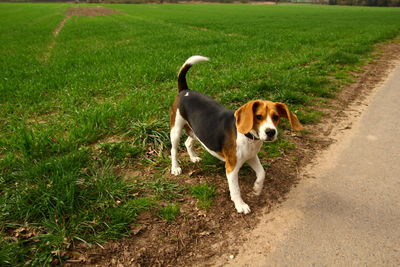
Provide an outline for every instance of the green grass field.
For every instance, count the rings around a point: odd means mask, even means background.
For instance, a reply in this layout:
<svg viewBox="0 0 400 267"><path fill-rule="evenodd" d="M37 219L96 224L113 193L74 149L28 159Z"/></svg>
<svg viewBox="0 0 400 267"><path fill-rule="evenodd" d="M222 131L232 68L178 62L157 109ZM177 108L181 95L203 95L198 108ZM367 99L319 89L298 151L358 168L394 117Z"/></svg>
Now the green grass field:
<svg viewBox="0 0 400 267"><path fill-rule="evenodd" d="M192 195L200 200L200 205L210 208L215 191L214 186L184 187L168 179L168 110L177 91L176 76L179 67L189 56L198 54L212 58L210 62L197 65L191 71L188 78L189 86L213 97L234 110L250 99L263 98L287 103L304 124L317 122L321 115L316 109L326 98L333 97L340 85L350 80L349 72L355 69L366 59L376 43L394 38L400 32L400 9L298 5L264 6L260 5L190 4L146 5L104 5L122 12L106 16L90 17L72 17L56 37L51 34L64 17L64 12L73 4L0 4L0 265L48 265L55 258L64 259L63 251L75 241L94 243L129 235L129 226L140 212L147 211L168 221L173 221L180 213L176 198L182 195ZM142 168L149 165L156 170L155 177L128 179L115 170L127 168ZM281 155L279 148L291 147L285 140L265 148L264 154L270 150L273 155ZM201 164L206 168L210 159Z"/></svg>

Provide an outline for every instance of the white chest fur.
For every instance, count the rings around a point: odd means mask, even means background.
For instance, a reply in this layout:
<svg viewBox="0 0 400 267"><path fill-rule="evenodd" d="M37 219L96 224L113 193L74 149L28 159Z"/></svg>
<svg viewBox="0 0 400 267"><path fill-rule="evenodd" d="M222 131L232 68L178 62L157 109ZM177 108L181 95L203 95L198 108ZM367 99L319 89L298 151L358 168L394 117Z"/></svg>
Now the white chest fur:
<svg viewBox="0 0 400 267"><path fill-rule="evenodd" d="M259 151L263 142L264 141L258 140L253 140L238 132L237 133L237 137L236 142L237 150L236 155L237 153L237 160L240 161L244 162L250 159L255 157Z"/></svg>

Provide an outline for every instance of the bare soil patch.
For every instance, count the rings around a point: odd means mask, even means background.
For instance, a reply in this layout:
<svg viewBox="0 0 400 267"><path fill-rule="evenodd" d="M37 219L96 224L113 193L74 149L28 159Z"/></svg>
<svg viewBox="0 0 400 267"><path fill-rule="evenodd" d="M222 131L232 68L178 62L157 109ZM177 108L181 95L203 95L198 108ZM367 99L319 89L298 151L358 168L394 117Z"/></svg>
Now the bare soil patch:
<svg viewBox="0 0 400 267"><path fill-rule="evenodd" d="M58 25L53 32L53 36L56 37L63 28L66 22L73 16L91 16L89 17L100 16L108 15L120 12L118 11L113 9L107 8L100 6L97 6L93 7L72 7L67 10L65 14L66 16Z"/></svg>
<svg viewBox="0 0 400 267"><path fill-rule="evenodd" d="M251 207L252 213L246 216L236 213L233 204L230 200L228 188L222 165L215 167L222 170L216 175L211 177L195 163L184 166L186 176L172 177L178 184L193 184L205 182L216 185L218 193L214 200L214 204L210 210L204 211L196 208L196 200L186 194L180 201L181 213L173 223L169 223L150 214L142 214L132 227L132 235L120 241L110 241L99 246L87 247L84 243L77 244L69 254L72 258L67 265L86 266L164 266L179 265L186 266L190 265L211 266L214 259L222 256L235 255L246 238L246 232L254 228L257 224L262 214L270 211L285 199L289 191L300 181L300 169L308 164L318 152L326 148L333 142L332 132L343 131L351 128L351 124L344 124L340 122L347 122L344 110L349 109L350 104L358 104L384 79L396 60L400 59L400 41L396 41L376 47L376 57L361 69L362 71L353 74L355 82L343 88L335 99L330 100L320 109L325 115L322 121L314 125L307 125L308 133L299 134L286 130L282 130L284 136L296 145L296 149L288 150L283 157L268 160L267 176L261 197L255 197L251 193L255 177L254 173L248 169L244 169L240 175L241 190L244 199ZM146 177L151 177L155 171L151 168L135 171L135 176Z"/></svg>
<svg viewBox="0 0 400 267"><path fill-rule="evenodd" d="M92 7L73 7L67 10L66 15L67 16L91 16L89 17L95 16L99 16L110 15L115 13L119 13L119 11L113 9L107 8L100 6L96 6Z"/></svg>
<svg viewBox="0 0 400 267"><path fill-rule="evenodd" d="M261 1L259 2L249 2L249 4L258 5L274 5L279 4L275 1Z"/></svg>

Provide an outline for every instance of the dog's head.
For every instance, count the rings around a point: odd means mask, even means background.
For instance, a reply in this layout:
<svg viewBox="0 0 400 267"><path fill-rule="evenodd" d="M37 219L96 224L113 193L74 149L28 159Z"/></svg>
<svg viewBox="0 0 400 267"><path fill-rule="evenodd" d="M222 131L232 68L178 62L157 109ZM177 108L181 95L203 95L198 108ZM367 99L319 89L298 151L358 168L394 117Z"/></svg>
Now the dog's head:
<svg viewBox="0 0 400 267"><path fill-rule="evenodd" d="M243 134L247 134L250 133L257 138L263 141L272 142L276 140L278 135L277 126L281 118L288 118L293 129L299 131L303 129L303 127L295 114L291 112L285 104L281 103L262 100L255 100L247 103L235 111L236 125L238 131Z"/></svg>

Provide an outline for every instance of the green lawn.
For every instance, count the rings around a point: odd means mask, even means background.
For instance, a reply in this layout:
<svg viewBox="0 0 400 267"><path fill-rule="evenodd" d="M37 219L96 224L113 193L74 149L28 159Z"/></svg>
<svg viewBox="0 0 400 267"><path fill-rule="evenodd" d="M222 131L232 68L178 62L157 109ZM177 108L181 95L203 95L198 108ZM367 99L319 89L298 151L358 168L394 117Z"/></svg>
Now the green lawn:
<svg viewBox="0 0 400 267"><path fill-rule="evenodd" d="M315 109L323 98L333 97L340 84L349 80L348 74L365 60L375 44L396 37L400 30L400 9L384 8L295 5L172 4L158 5L104 5L122 12L107 16L91 17L71 17L56 38L51 34L64 17L64 12L73 4L1 4L0 9L0 258L0 265L47 265L55 258L64 259L61 251L75 241L96 242L119 238L129 233L129 225L141 211L148 211L171 222L180 212L175 200L176 196L194 194L193 188L185 188L168 179L168 110L177 91L176 76L179 67L189 56L197 54L210 57L212 61L195 66L188 75L189 86L213 97L233 109L251 99L262 98L285 102L296 112L303 123L314 123L321 115ZM116 170L150 165L157 170L154 179L125 179ZM291 147L287 142L283 141L264 150L280 156L279 147ZM212 193L204 200L211 205Z"/></svg>

